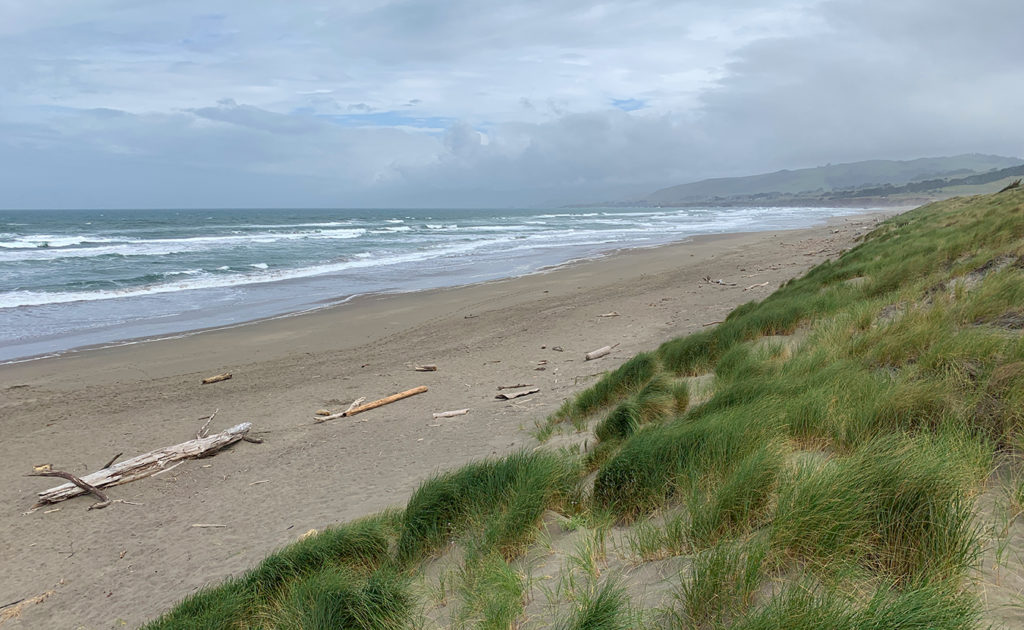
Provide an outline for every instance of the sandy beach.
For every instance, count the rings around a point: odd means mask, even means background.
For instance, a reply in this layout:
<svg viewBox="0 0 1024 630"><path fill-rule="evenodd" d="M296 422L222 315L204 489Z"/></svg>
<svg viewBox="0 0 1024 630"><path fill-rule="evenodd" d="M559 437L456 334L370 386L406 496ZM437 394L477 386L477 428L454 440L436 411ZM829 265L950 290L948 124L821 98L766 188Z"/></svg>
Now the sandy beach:
<svg viewBox="0 0 1024 630"><path fill-rule="evenodd" d="M3 625L7 628L115 628L139 626L202 586L240 572L303 533L390 507L400 507L417 484L434 471L537 444L529 431L562 402L635 353L720 320L736 305L768 296L779 284L849 247L884 215L866 213L804 230L711 236L656 248L627 251L529 276L445 290L364 297L321 311L171 339L70 353L61 357L0 366L0 558L0 605L52 591L52 595ZM58 484L53 479L24 476L41 463L82 476L98 469L119 452L125 458L190 439L215 409L214 432L248 420L262 444L241 442L209 458L189 461L158 476L110 488L110 498L131 501L89 512L92 497L81 497L31 512L37 492ZM314 423L316 410L343 411L355 397L371 400L423 384L429 392L354 417ZM541 391L512 401L495 400L499 385L531 384ZM615 344L611 355L584 362L585 352ZM469 407L466 415L435 421L431 413ZM201 386L201 378L230 371L232 380ZM437 364L437 372L414 372L415 364ZM706 275L725 284L703 282Z"/></svg>

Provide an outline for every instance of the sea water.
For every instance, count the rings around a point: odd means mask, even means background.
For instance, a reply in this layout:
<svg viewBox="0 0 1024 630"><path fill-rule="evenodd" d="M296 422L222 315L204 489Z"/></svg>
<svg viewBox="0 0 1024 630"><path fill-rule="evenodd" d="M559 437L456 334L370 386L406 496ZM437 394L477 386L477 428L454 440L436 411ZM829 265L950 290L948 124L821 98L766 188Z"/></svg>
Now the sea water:
<svg viewBox="0 0 1024 630"><path fill-rule="evenodd" d="M702 234L796 228L864 210L844 208L578 208L503 210L471 209L372 209L120 210L0 211L0 362L57 353L76 348L172 335L205 328L225 326L337 304L359 294L408 291L472 283L525 274L574 260L599 256L616 249L651 246Z"/></svg>

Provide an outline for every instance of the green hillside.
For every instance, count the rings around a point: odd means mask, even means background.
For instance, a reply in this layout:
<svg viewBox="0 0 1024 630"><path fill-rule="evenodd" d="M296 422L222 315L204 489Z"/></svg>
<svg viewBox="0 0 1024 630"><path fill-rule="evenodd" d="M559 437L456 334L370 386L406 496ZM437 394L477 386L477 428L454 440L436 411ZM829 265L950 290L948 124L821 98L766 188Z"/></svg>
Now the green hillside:
<svg viewBox="0 0 1024 630"><path fill-rule="evenodd" d="M719 198L724 199L769 194L797 195L802 193L809 196L845 189L878 187L886 185L898 186L917 181L941 178L958 178L980 173L1017 166L1023 163L1021 159L979 154L968 154L952 157L924 158L907 161L874 160L794 170L787 170L752 176L711 179L665 188L650 194L643 200L648 203L695 203Z"/></svg>
<svg viewBox="0 0 1024 630"><path fill-rule="evenodd" d="M764 630L974 629L1024 626L1024 189L934 203L885 221L856 247L788 282L764 300L741 305L716 327L671 340L626 362L537 423L537 447L501 458L486 459L424 480L405 507L339 526L285 547L243 575L189 597L146 628L153 630L184 628L552 628L582 630L642 628Z"/></svg>

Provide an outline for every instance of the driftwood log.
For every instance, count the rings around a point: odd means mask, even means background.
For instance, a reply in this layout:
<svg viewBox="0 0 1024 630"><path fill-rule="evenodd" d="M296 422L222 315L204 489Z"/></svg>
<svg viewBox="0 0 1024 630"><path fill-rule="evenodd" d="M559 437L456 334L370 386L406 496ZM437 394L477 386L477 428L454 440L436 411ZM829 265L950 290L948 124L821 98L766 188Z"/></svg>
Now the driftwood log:
<svg viewBox="0 0 1024 630"><path fill-rule="evenodd" d="M326 416L315 418L316 422L323 422L343 417L347 417L391 403L402 399L428 391L427 386L420 386L415 388L407 390L364 404L350 408L343 412Z"/></svg>
<svg viewBox="0 0 1024 630"><path fill-rule="evenodd" d="M494 398L504 400L511 400L520 397L536 393L540 391L540 388L529 388L531 389L512 392L503 392L496 395Z"/></svg>
<svg viewBox="0 0 1024 630"><path fill-rule="evenodd" d="M432 416L434 419L447 418L459 416L468 414L469 410L467 407L463 409L455 410L439 412L433 413Z"/></svg>
<svg viewBox="0 0 1024 630"><path fill-rule="evenodd" d="M232 378L232 373L223 373L202 379L202 384L210 384L228 380Z"/></svg>
<svg viewBox="0 0 1024 630"><path fill-rule="evenodd" d="M613 349L619 345L617 342L615 345L609 346L605 346L593 351L589 352L585 354L585 361L593 360L610 354Z"/></svg>
<svg viewBox="0 0 1024 630"><path fill-rule="evenodd" d="M243 439L251 428L251 423L246 422L230 428L223 432L155 450L123 461L80 478L84 483L97 488L118 485L146 477L163 470L166 465L175 461L209 455L233 443ZM58 502L87 492L73 483L65 484L40 492L37 506Z"/></svg>

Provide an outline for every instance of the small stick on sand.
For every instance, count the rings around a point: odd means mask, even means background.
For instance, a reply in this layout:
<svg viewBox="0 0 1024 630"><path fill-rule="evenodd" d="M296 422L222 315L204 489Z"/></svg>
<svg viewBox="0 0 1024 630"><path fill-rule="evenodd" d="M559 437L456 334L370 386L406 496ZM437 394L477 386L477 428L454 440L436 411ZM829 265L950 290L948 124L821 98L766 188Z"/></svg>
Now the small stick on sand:
<svg viewBox="0 0 1024 630"><path fill-rule="evenodd" d="M448 411L433 413L432 415L434 419L447 418L464 415L468 414L469 410L467 407L463 409Z"/></svg>
<svg viewBox="0 0 1024 630"><path fill-rule="evenodd" d="M502 385L497 387L498 392L499 391L507 389L514 389L526 387L531 387L533 384L517 384L513 385Z"/></svg>
<svg viewBox="0 0 1024 630"><path fill-rule="evenodd" d="M769 282L767 281L765 282L751 285L743 289L744 291L748 291L753 289L756 288L768 286Z"/></svg>
<svg viewBox="0 0 1024 630"><path fill-rule="evenodd" d="M223 524L208 524L200 523L198 524L192 524L191 527L196 528L223 528L227 526Z"/></svg>
<svg viewBox="0 0 1024 630"><path fill-rule="evenodd" d="M702 324L702 327L705 327L723 323L724 320L716 320L718 321L714 321Z"/></svg>
<svg viewBox="0 0 1024 630"><path fill-rule="evenodd" d="M213 413L206 417L205 417L206 422L202 426L196 434L196 439L201 439L208 436L208 427L212 420L219 411L218 407ZM103 468L109 467L109 464ZM200 418L202 421L204 418Z"/></svg>
<svg viewBox="0 0 1024 630"><path fill-rule="evenodd" d="M123 456L123 452L119 452L119 453L112 457L102 468L109 468L122 454Z"/></svg>
<svg viewBox="0 0 1024 630"><path fill-rule="evenodd" d="M438 369L437 365L431 364L424 365L416 365L414 368L415 371L424 372L428 372L437 371Z"/></svg>
<svg viewBox="0 0 1024 630"><path fill-rule="evenodd" d="M617 312L613 311L608 313L603 314L599 314L597 317L603 318L618 317L619 315Z"/></svg>
<svg viewBox="0 0 1024 630"><path fill-rule="evenodd" d="M232 378L232 373L222 373L206 378L202 379L202 384L210 384L228 380Z"/></svg>

